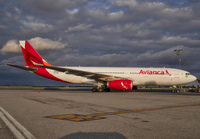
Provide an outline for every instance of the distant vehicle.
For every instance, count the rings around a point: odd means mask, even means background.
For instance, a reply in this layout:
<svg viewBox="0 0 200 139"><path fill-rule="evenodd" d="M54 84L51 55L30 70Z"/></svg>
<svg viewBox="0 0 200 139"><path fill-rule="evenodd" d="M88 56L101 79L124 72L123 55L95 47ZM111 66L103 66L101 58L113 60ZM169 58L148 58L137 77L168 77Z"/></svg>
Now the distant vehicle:
<svg viewBox="0 0 200 139"><path fill-rule="evenodd" d="M8 65L28 71L39 75L48 78L59 81L68 83L87 84L96 85L92 90L94 92L98 91L101 92L106 91L110 91L110 89L125 90L130 90L137 89L137 85L153 86L151 85L160 86L169 86L185 84L195 81L197 78L186 71L177 69L169 68L142 68L136 67L138 68L124 67L82 67L54 66L46 62L36 51L29 43L28 41L20 41L20 45L23 53L26 65L25 67L17 65L9 64Z"/></svg>

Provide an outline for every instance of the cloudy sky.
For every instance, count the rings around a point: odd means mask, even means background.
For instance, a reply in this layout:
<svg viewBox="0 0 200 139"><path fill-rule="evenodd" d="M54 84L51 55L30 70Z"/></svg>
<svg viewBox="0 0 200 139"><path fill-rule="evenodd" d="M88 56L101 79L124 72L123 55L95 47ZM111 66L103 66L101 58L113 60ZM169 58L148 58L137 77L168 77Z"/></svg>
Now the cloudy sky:
<svg viewBox="0 0 200 139"><path fill-rule="evenodd" d="M163 67L178 68L178 57L173 50L178 49L183 49L181 56L181 68L200 78L200 0L30 0L26 1L22 0L0 0L0 85L64 85L66 84L49 80L27 72L7 66L6 63L25 65L18 41L21 40L28 40L46 61L54 65L82 66L133 67Z"/></svg>

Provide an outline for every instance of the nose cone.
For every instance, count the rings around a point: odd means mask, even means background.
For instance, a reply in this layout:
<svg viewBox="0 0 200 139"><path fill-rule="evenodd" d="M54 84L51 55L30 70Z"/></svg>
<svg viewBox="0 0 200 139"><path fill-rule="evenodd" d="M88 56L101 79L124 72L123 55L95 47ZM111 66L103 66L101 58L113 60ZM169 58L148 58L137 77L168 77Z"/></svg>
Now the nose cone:
<svg viewBox="0 0 200 139"><path fill-rule="evenodd" d="M191 74L190 81L192 82L198 79L194 76L192 75Z"/></svg>

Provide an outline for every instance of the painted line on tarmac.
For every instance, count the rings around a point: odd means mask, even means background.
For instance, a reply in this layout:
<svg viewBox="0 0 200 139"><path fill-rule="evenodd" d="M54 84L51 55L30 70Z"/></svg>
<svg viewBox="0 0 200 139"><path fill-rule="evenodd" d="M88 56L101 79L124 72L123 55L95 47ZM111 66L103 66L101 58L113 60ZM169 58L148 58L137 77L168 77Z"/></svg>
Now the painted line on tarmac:
<svg viewBox="0 0 200 139"><path fill-rule="evenodd" d="M0 117L8 127L17 139L36 139L30 132L17 121L6 111L0 106Z"/></svg>
<svg viewBox="0 0 200 139"><path fill-rule="evenodd" d="M105 119L105 117L98 117L100 116L115 115L120 114L131 113L138 112L147 111L160 110L167 109L176 108L187 107L196 106L200 106L200 104L190 104L192 105L188 105L172 106L166 107L154 108L144 109L134 110L130 110L117 112L103 113L91 115L84 115L72 114L62 115L48 116L45 117L49 118L57 119L66 120L79 122L84 121L89 121L94 120Z"/></svg>

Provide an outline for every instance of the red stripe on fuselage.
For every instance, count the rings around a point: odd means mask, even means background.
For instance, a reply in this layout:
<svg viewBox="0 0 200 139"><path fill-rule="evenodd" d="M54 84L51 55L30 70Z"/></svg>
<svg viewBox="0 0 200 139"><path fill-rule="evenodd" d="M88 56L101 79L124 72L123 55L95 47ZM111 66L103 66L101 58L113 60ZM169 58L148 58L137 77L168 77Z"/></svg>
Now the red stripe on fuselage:
<svg viewBox="0 0 200 139"><path fill-rule="evenodd" d="M67 83L71 83L66 81L65 81L58 78L50 74L46 69L41 67L36 66L34 66L38 68L38 71L35 73L38 75L51 79L58 81L64 82Z"/></svg>

